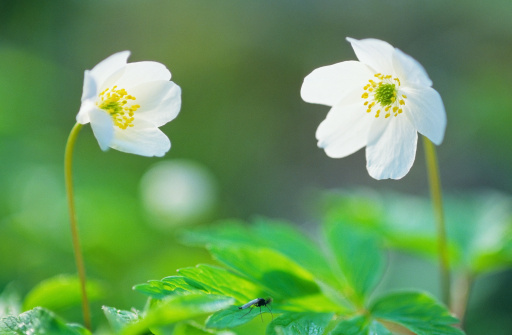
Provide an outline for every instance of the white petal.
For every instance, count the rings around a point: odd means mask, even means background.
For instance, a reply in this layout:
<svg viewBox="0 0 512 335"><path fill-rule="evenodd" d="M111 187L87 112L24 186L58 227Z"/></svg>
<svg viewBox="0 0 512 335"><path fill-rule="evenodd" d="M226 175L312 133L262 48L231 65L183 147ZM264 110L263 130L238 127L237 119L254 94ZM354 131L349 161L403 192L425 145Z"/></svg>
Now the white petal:
<svg viewBox="0 0 512 335"><path fill-rule="evenodd" d="M84 73L84 77L83 92L81 102L82 100L81 106L76 118L78 123L85 124L90 122L89 113L91 110L96 108L94 101L96 97L97 93L97 86L94 78L90 75L90 71L86 70Z"/></svg>
<svg viewBox="0 0 512 335"><path fill-rule="evenodd" d="M407 97L405 100L404 112L418 132L430 139L434 144L439 145L441 144L443 140L447 122L445 109L441 97L437 91L429 87L422 86L420 87L405 87L401 91L405 93Z"/></svg>
<svg viewBox="0 0 512 335"><path fill-rule="evenodd" d="M162 80L169 81L171 77L170 71L162 64L157 62L149 61L144 61L142 62L136 62L127 64L122 75L115 83L119 88L123 88L127 90L135 86L145 83L153 81L157 81Z"/></svg>
<svg viewBox="0 0 512 335"><path fill-rule="evenodd" d="M110 146L115 149L123 152L135 154L149 157L154 156L163 157L167 151L169 151L171 144L167 136L157 128L143 122L139 120L134 127L130 127L124 130L120 129L116 127L115 134L112 144Z"/></svg>
<svg viewBox="0 0 512 335"><path fill-rule="evenodd" d="M173 82L169 81L159 80L160 81L149 82L132 88L129 92L132 95L136 97L135 103L141 106L136 112L136 117L152 123L155 126L159 127L174 119L178 115L181 105L181 88Z"/></svg>
<svg viewBox="0 0 512 335"><path fill-rule="evenodd" d="M108 78L119 70L126 66L128 57L129 57L130 53L129 51L122 51L124 52L119 52L110 56L96 65L90 72L90 74L95 80L98 86L103 86L103 84Z"/></svg>
<svg viewBox="0 0 512 335"><path fill-rule="evenodd" d="M86 124L90 122L90 112L98 108L97 107L95 103L92 99L88 99L90 100L83 100L81 104L80 109L76 117L77 122L81 124Z"/></svg>
<svg viewBox="0 0 512 335"><path fill-rule="evenodd" d="M93 76L91 76L90 72L91 71L87 70L84 73L84 77L83 92L81 100L83 101L89 99L94 98L97 94L97 84Z"/></svg>
<svg viewBox="0 0 512 335"><path fill-rule="evenodd" d="M419 85L432 86L432 82L428 75L426 71L421 64L412 57L406 54L399 49L395 49L393 53L393 65L395 72L398 76L403 84L407 85L409 83Z"/></svg>
<svg viewBox="0 0 512 335"><path fill-rule="evenodd" d="M315 103L333 106L339 102L348 91L352 91L356 87L361 87L361 90L367 84L368 80L373 78L374 73L363 63L355 61L347 61L335 64L318 68L305 77L301 90L301 96L304 101L311 103Z"/></svg>
<svg viewBox="0 0 512 335"><path fill-rule="evenodd" d="M405 176L413 165L415 157L417 144L417 132L406 117L400 115L396 117L392 116L387 119L381 117L377 118L370 131L366 152L367 164L367 169L370 175L375 179L399 179Z"/></svg>
<svg viewBox="0 0 512 335"><path fill-rule="evenodd" d="M357 99L345 99L331 109L326 118L317 129L316 136L318 140L318 146L324 149L328 156L334 158L340 158L345 157L357 151L366 145L371 125L375 118L374 115L368 114L361 98L356 95Z"/></svg>
<svg viewBox="0 0 512 335"><path fill-rule="evenodd" d="M108 149L111 144L114 137L114 126L112 118L109 114L102 110L98 108L91 110L89 114L90 118L91 127L96 138L102 150L105 151Z"/></svg>
<svg viewBox="0 0 512 335"><path fill-rule="evenodd" d="M372 68L375 72L384 74L385 75L393 75L392 56L394 49L389 43L376 39L368 39L358 40L347 37L347 41L350 42L356 55L359 60Z"/></svg>

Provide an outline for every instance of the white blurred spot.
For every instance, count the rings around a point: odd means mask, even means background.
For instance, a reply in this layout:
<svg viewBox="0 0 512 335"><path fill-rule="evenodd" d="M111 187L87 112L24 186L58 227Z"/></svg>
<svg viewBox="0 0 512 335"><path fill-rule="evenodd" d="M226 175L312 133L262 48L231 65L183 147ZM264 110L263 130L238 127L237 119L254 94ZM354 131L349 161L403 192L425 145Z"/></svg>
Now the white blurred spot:
<svg viewBox="0 0 512 335"><path fill-rule="evenodd" d="M191 161L185 160L175 160L171 161L164 161L156 164L147 171L141 180L141 193L143 204L148 213L152 216L152 221L161 228L165 228L174 225L181 225L194 223L207 217L215 207L217 198L217 189L215 179L209 171L204 167Z"/></svg>

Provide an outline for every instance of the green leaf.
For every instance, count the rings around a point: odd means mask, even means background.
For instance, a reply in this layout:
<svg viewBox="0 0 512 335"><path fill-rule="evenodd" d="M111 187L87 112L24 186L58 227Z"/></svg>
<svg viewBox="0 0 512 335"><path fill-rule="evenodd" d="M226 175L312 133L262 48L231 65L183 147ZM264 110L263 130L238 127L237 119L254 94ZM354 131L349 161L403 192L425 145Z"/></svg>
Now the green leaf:
<svg viewBox="0 0 512 335"><path fill-rule="evenodd" d="M325 256L319 249L312 240L306 237L296 229L293 225L282 221L263 218L258 218L254 223L252 229L256 236L258 236L262 242L262 246L267 246L279 252L288 257L307 270L316 277L332 285L336 285L337 282L330 268L330 266Z"/></svg>
<svg viewBox="0 0 512 335"><path fill-rule="evenodd" d="M333 317L333 313L313 313L309 312L301 313L294 313L290 312L282 315L275 319L268 325L266 335L293 335L300 334L319 335L323 334L326 327Z"/></svg>
<svg viewBox="0 0 512 335"><path fill-rule="evenodd" d="M256 312L250 312L247 310L241 310L236 306L231 306L224 310L217 312L213 314L207 319L205 324L207 328L221 329L232 328L246 323L250 321L255 317L259 315L259 311L256 307ZM269 311L262 309L262 314Z"/></svg>
<svg viewBox="0 0 512 335"><path fill-rule="evenodd" d="M480 193L451 196L444 196L445 217L452 266L463 267L465 271L474 274L479 274L512 267L512 198L497 192L484 192ZM436 255L436 239L432 206L429 200L425 198L388 194L385 202L387 220L384 227L388 241L392 247L432 258Z"/></svg>
<svg viewBox="0 0 512 335"><path fill-rule="evenodd" d="M231 335L235 335L235 333L228 331L217 332L216 330L206 329L200 325L195 322L183 322L177 324L173 331L172 335L205 335L214 334Z"/></svg>
<svg viewBox="0 0 512 335"><path fill-rule="evenodd" d="M327 240L348 287L345 293L350 300L354 301L358 304L362 304L381 278L383 271L383 262L377 239L372 235L367 234L349 224L345 224L341 222L334 222L326 226L325 233Z"/></svg>
<svg viewBox="0 0 512 335"><path fill-rule="evenodd" d="M249 281L223 268L202 264L194 267L179 269L178 272L186 278L195 282L200 282L204 289L206 291L210 293L234 297L238 303L244 303L262 295L262 291L261 288Z"/></svg>
<svg viewBox="0 0 512 335"><path fill-rule="evenodd" d="M8 285L0 295L0 318L11 315L17 315L21 313L21 304L20 297L16 290L15 290L13 285Z"/></svg>
<svg viewBox="0 0 512 335"><path fill-rule="evenodd" d="M48 279L41 282L32 289L27 295L23 304L23 310L28 310L38 306L44 307L52 310L56 310L69 307L70 306L80 305L81 301L81 291L79 279L75 276L65 275L60 275ZM86 287L88 295L90 301L94 301L103 296L103 290L98 282L88 281Z"/></svg>
<svg viewBox="0 0 512 335"><path fill-rule="evenodd" d="M41 334L64 335L90 335L90 332L78 325L74 324L66 324L62 319L58 317L50 311L39 307L36 308L21 314L18 317L10 316L0 319L0 334L5 335L24 335Z"/></svg>
<svg viewBox="0 0 512 335"><path fill-rule="evenodd" d="M253 281L261 285L275 299L285 299L320 293L320 291L311 274L287 257L274 250L266 248L252 248L233 246L211 246L209 249L214 258L222 263Z"/></svg>
<svg viewBox="0 0 512 335"><path fill-rule="evenodd" d="M328 224L339 222L350 222L355 223L367 229L374 230L380 230L382 226L382 222L384 217L385 209L378 193L364 189L357 189L344 192L336 191L323 193L320 199L320 204L322 208L322 214Z"/></svg>
<svg viewBox="0 0 512 335"><path fill-rule="evenodd" d="M339 322L337 326L328 334L331 335L392 335L392 333L380 323L374 320L368 320L364 315L360 315L353 318Z"/></svg>
<svg viewBox="0 0 512 335"><path fill-rule="evenodd" d="M261 243L254 235L249 233L247 228L247 224L239 220L224 220L222 222L204 227L199 228L192 230L187 230L182 233L182 239L184 243L195 246L218 245L246 245L257 246Z"/></svg>
<svg viewBox="0 0 512 335"><path fill-rule="evenodd" d="M106 306L102 306L103 311L112 329L117 333L119 332L128 325L138 322L142 317L140 312L134 309L131 311L121 310L111 307Z"/></svg>
<svg viewBox="0 0 512 335"><path fill-rule="evenodd" d="M337 283L323 254L313 242L302 234L291 224L283 221L264 218L259 218L255 220L253 225L244 224L243 222L230 220L223 223L205 228L188 231L183 234L184 240L190 244L197 245L205 245L224 246L228 245L258 247L268 247L277 251L288 257L315 275L315 276L332 285L336 285Z"/></svg>
<svg viewBox="0 0 512 335"><path fill-rule="evenodd" d="M465 333L452 325L458 323L458 319L452 316L446 308L440 304L432 297L426 293L418 292L397 292L389 294L378 299L374 302L370 308L371 315L376 318L383 319L402 325L419 335L435 335L439 334L448 335L460 335Z"/></svg>
<svg viewBox="0 0 512 335"><path fill-rule="evenodd" d="M135 335L145 331L152 327L156 327L170 325L177 322L190 319L205 314L209 314L228 307L234 303L234 299L229 297L214 295L208 295L197 293L191 293L184 295L173 295L168 297L151 307L146 313L143 319L136 323L128 325L123 329L122 334L127 335Z"/></svg>
<svg viewBox="0 0 512 335"><path fill-rule="evenodd" d="M203 285L192 279L187 278L182 276L171 276L161 279L163 280L151 280L147 283L135 285L133 289L140 292L150 296L156 299L162 299L170 295L177 293L202 291L206 292L207 290Z"/></svg>

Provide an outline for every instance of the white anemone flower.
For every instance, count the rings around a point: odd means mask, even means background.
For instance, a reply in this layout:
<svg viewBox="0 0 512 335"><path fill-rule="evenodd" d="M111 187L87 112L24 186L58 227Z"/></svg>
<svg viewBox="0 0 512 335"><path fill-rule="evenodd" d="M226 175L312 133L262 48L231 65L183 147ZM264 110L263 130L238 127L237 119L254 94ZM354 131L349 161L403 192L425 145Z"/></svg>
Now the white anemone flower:
<svg viewBox="0 0 512 335"><path fill-rule="evenodd" d="M405 176L413 165L416 153L418 132L425 136L437 145L442 143L446 126L446 114L442 100L438 92L432 88L432 82L419 62L386 42L375 39L356 40L348 38L359 61L346 61L316 69L305 78L301 90L301 98L307 102L332 106L326 118L317 129L316 136L319 147L324 149L328 157L339 158L347 156L366 146L367 171L374 179L399 179Z"/></svg>
<svg viewBox="0 0 512 335"><path fill-rule="evenodd" d="M123 51L110 56L98 64L91 70L86 70L85 74L81 107L76 118L78 123L83 124L90 123L94 134L102 150L106 150L110 147L120 151L145 156L163 156L170 148L171 144L169 138L158 128L172 120L178 115L181 105L181 88L171 81L171 73L162 63L149 61L126 63L131 52Z"/></svg>

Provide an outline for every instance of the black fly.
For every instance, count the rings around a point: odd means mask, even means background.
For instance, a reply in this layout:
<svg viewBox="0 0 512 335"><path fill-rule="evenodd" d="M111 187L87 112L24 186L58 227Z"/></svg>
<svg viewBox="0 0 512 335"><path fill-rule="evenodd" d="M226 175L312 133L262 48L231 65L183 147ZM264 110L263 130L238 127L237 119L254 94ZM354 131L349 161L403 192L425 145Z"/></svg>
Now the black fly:
<svg viewBox="0 0 512 335"><path fill-rule="evenodd" d="M272 298L266 298L268 299L261 298L257 298L253 300L252 300L245 304L239 307L239 309L245 309L250 308L249 312L248 312L241 317L243 317L247 315L251 312L254 307L259 307L260 309L260 315L263 321L261 314L262 313L261 308L263 306L267 307L267 308L271 314L273 321L273 315L271 310L269 306L272 302Z"/></svg>

